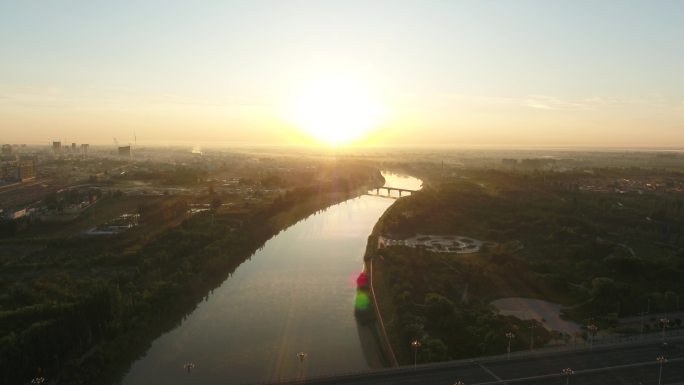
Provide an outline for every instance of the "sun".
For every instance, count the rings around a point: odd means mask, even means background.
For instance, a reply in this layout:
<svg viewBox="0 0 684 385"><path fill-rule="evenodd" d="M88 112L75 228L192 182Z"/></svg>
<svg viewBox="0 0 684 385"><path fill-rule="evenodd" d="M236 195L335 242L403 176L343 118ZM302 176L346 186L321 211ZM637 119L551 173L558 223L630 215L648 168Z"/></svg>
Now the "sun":
<svg viewBox="0 0 684 385"><path fill-rule="evenodd" d="M374 97L373 93L359 81L339 76L327 76L313 79L305 83L291 98L287 108L288 114L295 125L307 135L319 142L332 146L339 146L349 144L360 140L379 124L384 110Z"/></svg>

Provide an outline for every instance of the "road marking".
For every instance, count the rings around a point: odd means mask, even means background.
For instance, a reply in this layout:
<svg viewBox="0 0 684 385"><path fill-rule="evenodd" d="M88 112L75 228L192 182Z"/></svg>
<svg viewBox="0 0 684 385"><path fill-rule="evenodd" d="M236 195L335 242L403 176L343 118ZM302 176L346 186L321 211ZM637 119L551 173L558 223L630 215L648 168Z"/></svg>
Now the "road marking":
<svg viewBox="0 0 684 385"><path fill-rule="evenodd" d="M481 362L477 361L472 361L476 364L482 369L493 377L497 380L497 384L507 384L503 379L498 376L492 371L488 368L484 366Z"/></svg>
<svg viewBox="0 0 684 385"><path fill-rule="evenodd" d="M584 374L589 374L620 369L630 368L643 366L658 365L656 361L648 361L646 362L635 363L629 364L612 366L606 367L578 370L574 372L575 375ZM557 374L548 374L511 379L505 380L509 382L518 382L541 379L562 377L564 374L559 373ZM497 385L506 384L505 381L497 377L498 380L493 382L486 382L475 384L473 385ZM684 357L680 358L668 359L668 362L679 362L684 361ZM477 362L473 361L491 374L495 375Z"/></svg>

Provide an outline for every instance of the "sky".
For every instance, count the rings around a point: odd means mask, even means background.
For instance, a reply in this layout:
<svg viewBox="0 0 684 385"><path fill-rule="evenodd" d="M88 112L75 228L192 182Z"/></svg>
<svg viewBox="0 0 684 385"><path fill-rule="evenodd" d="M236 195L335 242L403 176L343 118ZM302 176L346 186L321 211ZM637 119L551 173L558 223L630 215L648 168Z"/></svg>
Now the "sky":
<svg viewBox="0 0 684 385"><path fill-rule="evenodd" d="M310 79L332 75L361 84L383 112L358 142L365 145L653 147L684 147L684 1L595 0L549 1L510 0L270 1L145 1L0 0L0 143L47 143L57 138L66 142L110 144L114 138L121 142L156 143L297 144L310 140L288 113L288 104ZM354 114L340 101L342 113Z"/></svg>

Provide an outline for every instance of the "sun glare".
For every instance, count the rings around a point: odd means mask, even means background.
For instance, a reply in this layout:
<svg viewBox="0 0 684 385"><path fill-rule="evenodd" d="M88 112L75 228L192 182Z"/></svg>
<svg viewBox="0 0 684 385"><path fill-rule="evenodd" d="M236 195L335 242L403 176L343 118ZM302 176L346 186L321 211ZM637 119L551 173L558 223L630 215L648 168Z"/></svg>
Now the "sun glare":
<svg viewBox="0 0 684 385"><path fill-rule="evenodd" d="M381 122L382 109L380 105L374 98L371 92L359 82L352 79L340 77L326 77L312 80L300 88L291 99L288 108L289 115L294 124L307 135L319 142L334 146L346 145L360 140Z"/></svg>

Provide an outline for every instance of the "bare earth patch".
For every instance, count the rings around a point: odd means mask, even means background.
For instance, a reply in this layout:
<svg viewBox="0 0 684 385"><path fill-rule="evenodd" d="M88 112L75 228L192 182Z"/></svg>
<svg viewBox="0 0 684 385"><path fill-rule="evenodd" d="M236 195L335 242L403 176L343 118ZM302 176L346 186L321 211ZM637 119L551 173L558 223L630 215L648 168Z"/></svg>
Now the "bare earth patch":
<svg viewBox="0 0 684 385"><path fill-rule="evenodd" d="M581 332L582 330L579 324L561 318L561 305L542 300L527 298L514 297L495 300L490 304L494 307L503 315L511 315L522 320L536 320L542 323L547 330L556 330L570 335Z"/></svg>

